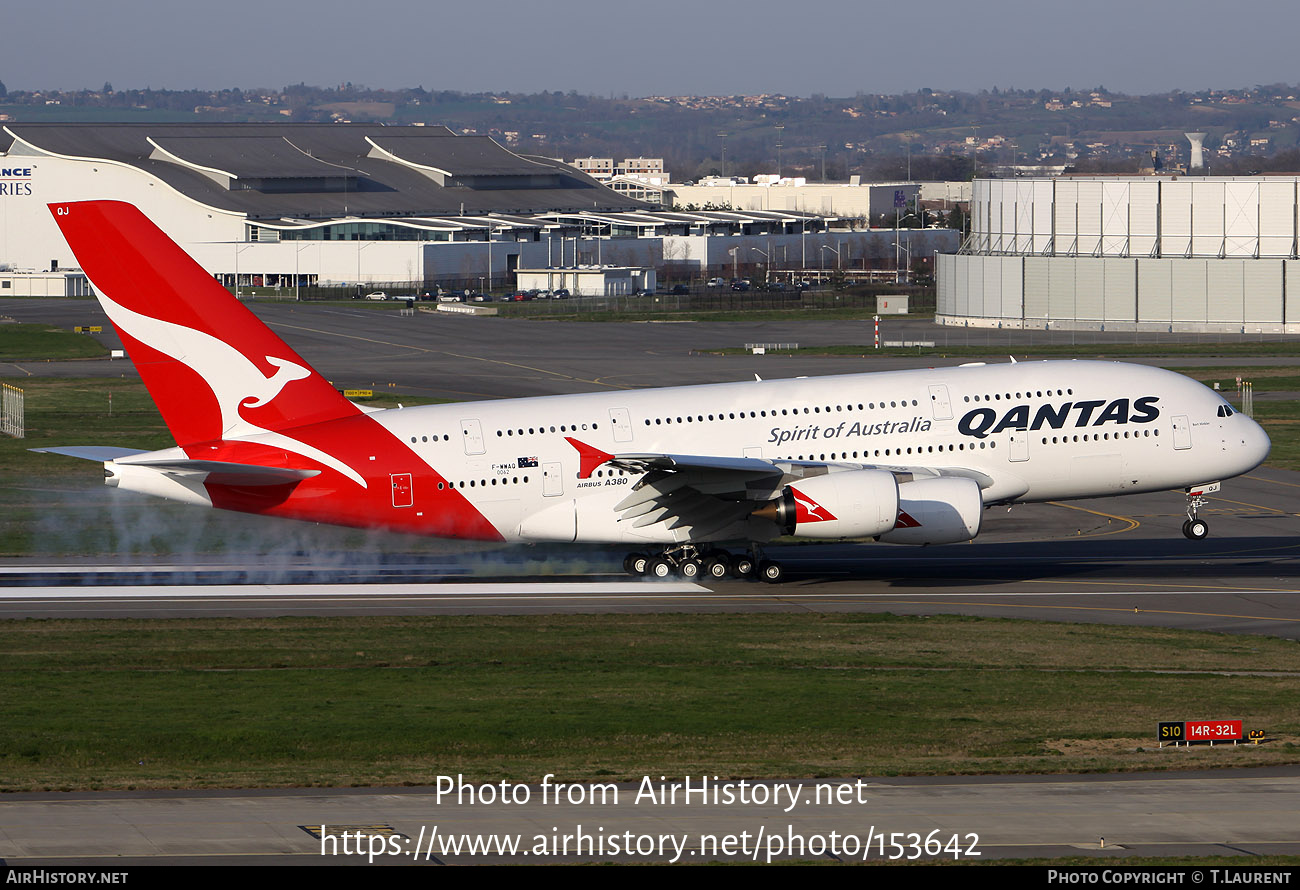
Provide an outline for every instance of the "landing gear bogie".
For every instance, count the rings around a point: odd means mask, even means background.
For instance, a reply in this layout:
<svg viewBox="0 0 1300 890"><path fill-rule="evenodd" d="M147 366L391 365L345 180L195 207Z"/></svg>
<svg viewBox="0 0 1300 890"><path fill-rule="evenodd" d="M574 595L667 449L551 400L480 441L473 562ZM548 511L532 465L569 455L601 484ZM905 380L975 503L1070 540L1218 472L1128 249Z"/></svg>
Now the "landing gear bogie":
<svg viewBox="0 0 1300 890"><path fill-rule="evenodd" d="M677 577L686 580L721 580L728 577L744 580L761 579L770 583L778 583L784 579L784 568L777 561L762 559L755 551L735 554L717 548L701 549L689 544L670 548L658 554L630 553L625 557L623 565L626 573L635 577L658 579Z"/></svg>

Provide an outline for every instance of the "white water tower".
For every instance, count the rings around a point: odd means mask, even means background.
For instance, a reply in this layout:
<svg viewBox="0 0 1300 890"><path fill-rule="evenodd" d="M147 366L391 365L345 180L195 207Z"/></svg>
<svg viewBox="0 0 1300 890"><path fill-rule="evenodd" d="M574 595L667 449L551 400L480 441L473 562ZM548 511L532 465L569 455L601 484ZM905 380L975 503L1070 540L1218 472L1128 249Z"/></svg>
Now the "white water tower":
<svg viewBox="0 0 1300 890"><path fill-rule="evenodd" d="M1206 135L1204 132L1193 132L1184 134L1191 144L1191 152L1189 169L1203 169L1204 165L1203 156L1203 141Z"/></svg>

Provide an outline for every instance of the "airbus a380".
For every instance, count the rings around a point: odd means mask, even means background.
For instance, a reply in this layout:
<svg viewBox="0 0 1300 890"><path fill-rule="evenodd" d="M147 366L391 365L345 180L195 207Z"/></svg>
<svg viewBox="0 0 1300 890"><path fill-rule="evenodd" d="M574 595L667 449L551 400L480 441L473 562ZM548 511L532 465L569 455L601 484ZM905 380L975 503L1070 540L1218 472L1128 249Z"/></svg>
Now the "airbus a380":
<svg viewBox="0 0 1300 890"><path fill-rule="evenodd" d="M178 445L158 452L80 446L45 450L104 462L107 485L207 507L447 537L500 541L619 543L632 548L624 566L632 575L782 578L782 564L762 559L761 544L783 535L821 539L862 538L921 545L967 541L978 534L984 509L991 505L1185 489L1188 538L1205 538L1209 526L1196 514L1206 492L1262 463L1271 445L1264 431L1216 393L1182 375L1145 366L1081 361L1028 362L584 394L377 410L355 405L334 388L133 206L114 201L49 205ZM751 549L729 554L714 542L740 542Z"/></svg>

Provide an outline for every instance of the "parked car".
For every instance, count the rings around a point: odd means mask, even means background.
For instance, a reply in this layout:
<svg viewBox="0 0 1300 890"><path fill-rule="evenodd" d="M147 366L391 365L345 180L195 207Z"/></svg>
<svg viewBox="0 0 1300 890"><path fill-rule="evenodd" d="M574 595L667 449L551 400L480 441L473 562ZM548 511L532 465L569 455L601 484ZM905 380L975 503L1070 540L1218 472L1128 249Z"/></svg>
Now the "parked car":
<svg viewBox="0 0 1300 890"><path fill-rule="evenodd" d="M444 292L437 297L439 303L456 303L463 302L464 297L460 294L451 292Z"/></svg>
<svg viewBox="0 0 1300 890"><path fill-rule="evenodd" d="M690 292L690 288L686 285L678 284L671 287L671 294L676 295L688 295Z"/></svg>
<svg viewBox="0 0 1300 890"><path fill-rule="evenodd" d="M719 288L728 286L728 281L723 278L715 278L708 279L707 286L710 288Z"/></svg>
<svg viewBox="0 0 1300 890"><path fill-rule="evenodd" d="M389 295L385 292L381 291L377 291L365 295L364 299L374 301L384 301L390 299Z"/></svg>
<svg viewBox="0 0 1300 890"><path fill-rule="evenodd" d="M570 291L564 288L559 288L551 293L552 299L566 299L570 297Z"/></svg>

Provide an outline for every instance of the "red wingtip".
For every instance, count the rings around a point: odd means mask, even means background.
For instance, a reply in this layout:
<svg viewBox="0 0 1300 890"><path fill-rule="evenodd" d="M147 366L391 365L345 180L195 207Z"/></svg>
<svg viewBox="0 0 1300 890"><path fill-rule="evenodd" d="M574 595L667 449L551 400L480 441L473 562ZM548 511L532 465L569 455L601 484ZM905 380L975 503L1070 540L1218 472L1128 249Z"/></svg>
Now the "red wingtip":
<svg viewBox="0 0 1300 890"><path fill-rule="evenodd" d="M577 450L580 456L580 463L579 478L586 479L601 465L613 459L614 455L602 451L571 437L565 437L567 441Z"/></svg>

